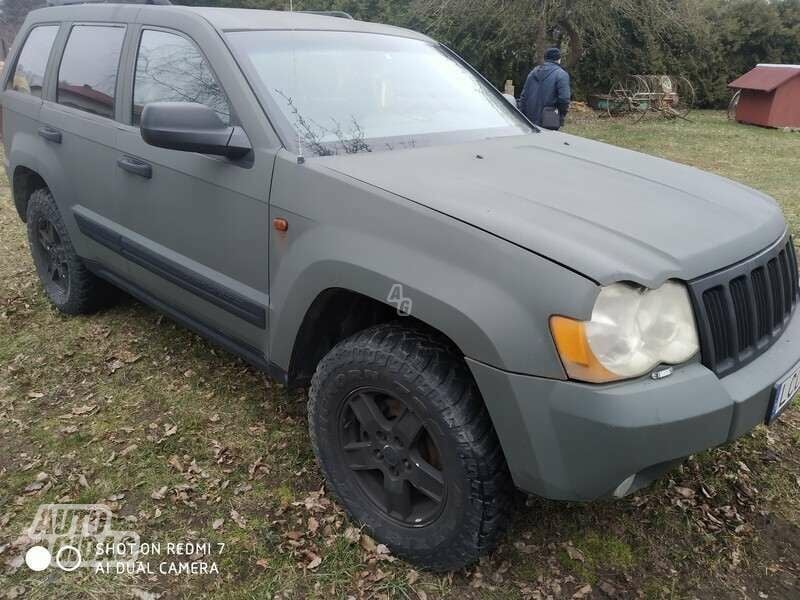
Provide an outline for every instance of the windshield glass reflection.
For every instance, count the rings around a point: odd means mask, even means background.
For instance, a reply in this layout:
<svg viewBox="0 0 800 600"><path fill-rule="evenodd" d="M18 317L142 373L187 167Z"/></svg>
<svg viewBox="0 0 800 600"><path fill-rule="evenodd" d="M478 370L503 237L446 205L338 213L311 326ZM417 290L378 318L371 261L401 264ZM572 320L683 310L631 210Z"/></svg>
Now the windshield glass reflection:
<svg viewBox="0 0 800 600"><path fill-rule="evenodd" d="M237 52L243 57L262 92L270 95L297 135L298 150L321 156L388 150L460 140L531 133L531 129L496 92L438 46L419 40L381 35L346 32L300 31L247 31L228 34Z"/></svg>

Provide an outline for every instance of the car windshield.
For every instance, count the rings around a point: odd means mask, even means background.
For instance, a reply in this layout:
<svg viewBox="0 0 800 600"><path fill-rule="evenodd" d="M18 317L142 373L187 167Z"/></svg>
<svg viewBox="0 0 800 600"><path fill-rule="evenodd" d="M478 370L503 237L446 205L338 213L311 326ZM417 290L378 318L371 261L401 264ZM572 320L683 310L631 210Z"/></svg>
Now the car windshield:
<svg viewBox="0 0 800 600"><path fill-rule="evenodd" d="M444 49L427 41L376 34L324 31L239 31L226 34L246 71L261 95L269 97L285 118L291 143L299 153L318 156L386 150L531 133L533 129L499 94Z"/></svg>

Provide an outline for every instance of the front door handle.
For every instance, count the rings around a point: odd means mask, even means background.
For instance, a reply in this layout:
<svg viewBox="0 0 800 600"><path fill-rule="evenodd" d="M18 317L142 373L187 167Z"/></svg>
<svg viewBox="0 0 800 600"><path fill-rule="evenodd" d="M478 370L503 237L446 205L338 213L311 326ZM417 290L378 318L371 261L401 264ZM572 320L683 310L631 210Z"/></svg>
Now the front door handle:
<svg viewBox="0 0 800 600"><path fill-rule="evenodd" d="M124 156L117 161L117 165L124 170L147 179L152 178L152 168L150 164L134 157Z"/></svg>
<svg viewBox="0 0 800 600"><path fill-rule="evenodd" d="M58 144L62 143L62 133L58 130L48 126L44 126L38 129L38 134L43 138L51 142Z"/></svg>

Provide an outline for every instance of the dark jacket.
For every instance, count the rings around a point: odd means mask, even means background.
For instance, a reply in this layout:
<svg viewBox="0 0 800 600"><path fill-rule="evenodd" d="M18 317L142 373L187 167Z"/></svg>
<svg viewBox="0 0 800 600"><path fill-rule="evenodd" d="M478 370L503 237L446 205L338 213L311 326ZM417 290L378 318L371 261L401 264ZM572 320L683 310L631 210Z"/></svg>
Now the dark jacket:
<svg viewBox="0 0 800 600"><path fill-rule="evenodd" d="M547 62L532 70L525 83L519 102L519 108L535 125L542 125L542 113L545 107L554 107L558 108L562 127L568 110L571 97L570 78L567 72L556 63Z"/></svg>

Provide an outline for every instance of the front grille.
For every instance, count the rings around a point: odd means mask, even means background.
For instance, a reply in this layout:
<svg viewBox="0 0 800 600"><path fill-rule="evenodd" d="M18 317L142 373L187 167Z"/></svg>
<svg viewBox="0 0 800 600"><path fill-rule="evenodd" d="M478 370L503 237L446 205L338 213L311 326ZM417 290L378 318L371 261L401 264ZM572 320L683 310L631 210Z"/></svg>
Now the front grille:
<svg viewBox="0 0 800 600"><path fill-rule="evenodd" d="M755 359L775 342L784 330L798 302L798 263L792 240L788 237L763 252L741 263L690 282L689 287L695 311L700 339L703 364L722 377L729 374Z"/></svg>

